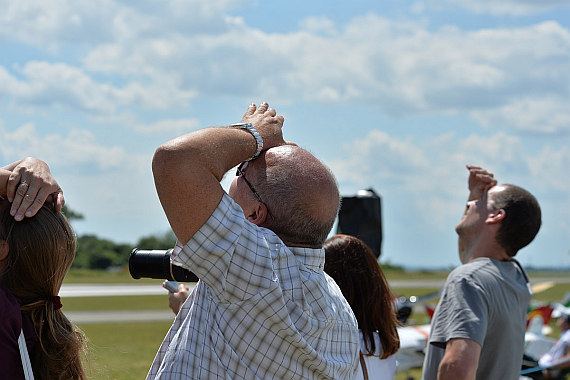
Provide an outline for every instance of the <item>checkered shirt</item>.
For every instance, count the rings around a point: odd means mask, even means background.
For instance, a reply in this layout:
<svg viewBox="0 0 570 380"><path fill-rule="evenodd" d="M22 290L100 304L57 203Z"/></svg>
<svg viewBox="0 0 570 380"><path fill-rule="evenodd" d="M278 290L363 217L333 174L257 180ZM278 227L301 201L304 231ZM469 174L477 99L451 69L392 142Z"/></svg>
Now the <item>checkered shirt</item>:
<svg viewBox="0 0 570 380"><path fill-rule="evenodd" d="M353 379L358 365L359 339L356 319L337 285L324 271L324 250L318 249L288 247L270 230L258 227L246 220L241 208L226 193L209 219L183 248L173 254L174 263L196 272L200 280L181 309L160 348L146 379Z"/></svg>

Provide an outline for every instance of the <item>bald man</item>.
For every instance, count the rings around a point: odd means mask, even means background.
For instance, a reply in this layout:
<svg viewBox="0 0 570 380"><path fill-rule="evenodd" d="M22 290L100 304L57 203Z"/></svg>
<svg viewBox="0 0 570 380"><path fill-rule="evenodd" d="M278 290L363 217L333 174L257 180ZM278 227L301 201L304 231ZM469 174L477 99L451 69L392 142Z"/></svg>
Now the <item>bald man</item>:
<svg viewBox="0 0 570 380"><path fill-rule="evenodd" d="M153 159L153 170L157 192L166 215L179 242L173 254L173 262L194 272L201 279L180 310L151 367L147 379L352 379L356 373L359 348L357 324L351 309L333 280L324 273L324 253L322 245L331 229L338 211L340 198L336 180L327 167L307 151L293 144L286 144L282 135L283 118L264 102L258 107L251 104L241 122L227 127L203 129L169 141L158 148ZM228 194L219 186L224 173L239 164Z"/></svg>

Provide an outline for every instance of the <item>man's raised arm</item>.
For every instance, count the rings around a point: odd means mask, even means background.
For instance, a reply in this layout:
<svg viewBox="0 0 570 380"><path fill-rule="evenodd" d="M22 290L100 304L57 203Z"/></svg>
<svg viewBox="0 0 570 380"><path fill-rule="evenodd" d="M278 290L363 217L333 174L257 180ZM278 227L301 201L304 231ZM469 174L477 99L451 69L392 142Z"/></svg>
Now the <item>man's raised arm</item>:
<svg viewBox="0 0 570 380"><path fill-rule="evenodd" d="M173 231L180 242L185 244L206 221L217 206L223 194L223 190L219 182L228 170L253 156L260 145L254 135L246 129L221 127L204 129L181 136L163 144L157 149L153 158L152 166L156 189L161 203ZM276 111L263 102L257 107L251 104L241 121L251 123L262 139L264 150L284 144L282 134L283 116L276 115Z"/></svg>

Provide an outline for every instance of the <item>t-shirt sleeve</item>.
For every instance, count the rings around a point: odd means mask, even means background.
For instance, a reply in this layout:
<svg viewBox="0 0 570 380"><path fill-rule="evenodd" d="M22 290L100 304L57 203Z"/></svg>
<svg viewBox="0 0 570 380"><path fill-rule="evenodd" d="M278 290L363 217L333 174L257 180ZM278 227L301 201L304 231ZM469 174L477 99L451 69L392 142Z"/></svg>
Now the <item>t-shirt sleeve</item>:
<svg viewBox="0 0 570 380"><path fill-rule="evenodd" d="M488 304L484 293L481 288L468 277L463 277L455 276L447 281L442 297L438 306L437 319L433 324L432 330L430 333L430 343L443 348L450 339L460 338L471 339L478 343L482 346L484 341L488 318Z"/></svg>
<svg viewBox="0 0 570 380"><path fill-rule="evenodd" d="M200 279L206 283L220 301L234 302L244 300L256 295L261 291L268 288L274 282L270 249L270 244L266 235L263 231L269 231L256 226L245 219L242 209L225 193L219 204L205 224L201 227L184 247L173 254L173 263L181 266L195 273ZM268 233L270 241L274 234Z"/></svg>

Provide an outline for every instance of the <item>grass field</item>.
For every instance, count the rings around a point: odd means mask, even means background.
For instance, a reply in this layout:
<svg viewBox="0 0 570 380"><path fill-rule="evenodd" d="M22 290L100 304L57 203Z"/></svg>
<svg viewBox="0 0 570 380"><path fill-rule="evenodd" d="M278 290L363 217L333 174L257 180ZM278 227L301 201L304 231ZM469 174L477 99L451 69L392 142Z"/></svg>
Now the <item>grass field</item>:
<svg viewBox="0 0 570 380"><path fill-rule="evenodd" d="M116 323L79 325L89 339L89 356L87 368L91 379L111 379L115 380L144 379L160 344L171 324L170 322L155 322L151 323Z"/></svg>
<svg viewBox="0 0 570 380"><path fill-rule="evenodd" d="M137 379L144 379L156 352L171 324L170 322L160 322L144 323L119 323L79 324L89 340L89 349L86 364L91 379L126 380ZM135 296L131 297L105 297L71 298L63 299L64 312L74 311L133 310L168 310L168 300L166 296ZM92 271L71 271L66 279L65 283L106 283L155 284L160 287L161 281L148 279L134 280L125 272L111 273ZM447 272L419 272L385 271L388 280L445 279ZM535 296L532 301L539 302L559 301L570 289L570 284L559 284ZM417 296L433 292L436 288L393 288L395 294L406 296ZM421 375L421 369L409 371L409 373L397 373L396 380L419 379ZM427 316L423 313L412 315L411 323L423 324L428 321ZM567 272L562 274L549 274L557 277L568 276ZM538 274L532 278L549 275ZM436 300L431 302L435 305Z"/></svg>

